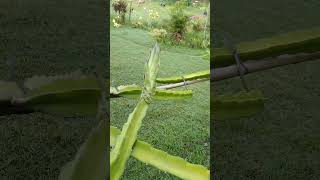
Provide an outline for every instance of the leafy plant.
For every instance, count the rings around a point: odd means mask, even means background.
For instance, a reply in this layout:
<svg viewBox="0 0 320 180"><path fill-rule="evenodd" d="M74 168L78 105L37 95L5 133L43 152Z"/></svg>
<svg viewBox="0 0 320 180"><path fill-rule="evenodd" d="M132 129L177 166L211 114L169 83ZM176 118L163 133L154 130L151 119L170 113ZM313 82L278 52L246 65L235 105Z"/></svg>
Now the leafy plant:
<svg viewBox="0 0 320 180"><path fill-rule="evenodd" d="M236 48L241 59L244 61L257 59L257 60L269 57L276 57L285 54L309 53L313 53L319 51L320 39L320 27L315 28L290 32L277 35L267 38L258 39L254 41L244 42L239 43L235 45ZM216 48L212 51L216 52L211 56L211 59L214 59L214 65L216 68L225 66L230 65L234 63L233 54L228 48L223 47L221 48Z"/></svg>
<svg viewBox="0 0 320 180"><path fill-rule="evenodd" d="M185 0L185 2L187 6L191 6L192 4L192 0Z"/></svg>
<svg viewBox="0 0 320 180"><path fill-rule="evenodd" d="M125 23L125 16L127 12L127 2L124 0L115 0L112 4L112 6L115 12L119 14L118 15L121 17L121 23Z"/></svg>
<svg viewBox="0 0 320 180"><path fill-rule="evenodd" d="M0 104L4 106L0 110L0 114L11 113L20 113L41 112L45 113L67 115L65 114L84 115L96 115L101 89L97 80L95 77L86 76L74 78L68 75L52 77L40 77L36 76L26 80L23 87L27 90L27 93L23 93L19 86L17 86L15 82L2 82L6 86L1 86L0 91L6 92L0 98Z"/></svg>
<svg viewBox="0 0 320 180"><path fill-rule="evenodd" d="M107 147L108 147L107 140L107 135L108 137L107 130L108 126L107 124L107 120L101 116L100 121L98 125L90 134L88 138L79 150L74 160L68 163L63 167L61 172L59 176L59 180L97 180L106 179L108 176L107 170L108 166L107 152L108 154Z"/></svg>
<svg viewBox="0 0 320 180"><path fill-rule="evenodd" d="M216 120L221 120L235 118L244 117L248 117L253 115L263 110L264 106L264 103L265 99L260 91L256 90L252 90L248 92L243 91L233 94L227 93L223 95L213 95L211 104L214 108L212 110L213 118Z"/></svg>
<svg viewBox="0 0 320 180"><path fill-rule="evenodd" d="M203 16L191 16L190 19L190 21L189 21L191 25L193 31L200 31L204 29L205 28L204 25Z"/></svg>
<svg viewBox="0 0 320 180"><path fill-rule="evenodd" d="M135 28L143 28L144 25L142 21L136 21L132 23L132 27Z"/></svg>
<svg viewBox="0 0 320 180"><path fill-rule="evenodd" d="M149 19L149 27L155 27L157 23L157 19L160 17L158 12L157 11L153 9L149 9L148 15Z"/></svg>
<svg viewBox="0 0 320 180"><path fill-rule="evenodd" d="M185 5L181 2L176 2L174 7L171 9L170 14L170 18L171 16L170 22L171 32L173 33L174 37L177 41L179 41L181 40L184 33L185 33L188 20L188 16L186 15L184 11Z"/></svg>
<svg viewBox="0 0 320 180"><path fill-rule="evenodd" d="M186 33L185 34L182 44L183 43L187 46L193 48L207 48L207 44L205 39L203 39L203 35L202 32L197 32L194 31Z"/></svg>
<svg viewBox="0 0 320 180"><path fill-rule="evenodd" d="M192 80L206 78L210 78L210 70L205 70L197 72L182 76L171 77L167 78L157 78L157 82L166 84L170 83L174 83L181 82L188 80Z"/></svg>
<svg viewBox="0 0 320 180"><path fill-rule="evenodd" d="M158 18L159 18L159 14L156 10L150 9L149 12L149 17L154 20Z"/></svg>
<svg viewBox="0 0 320 180"><path fill-rule="evenodd" d="M143 141L137 140L132 151L131 155L135 158L144 163L157 167L161 170L175 175L184 179L203 179L208 176L208 170L200 166L194 165L187 162L183 159L175 156L170 155L163 151L156 149L149 144ZM114 146L116 142L118 136L120 135L121 131L115 127L111 126L110 131L110 141L111 146Z"/></svg>
<svg viewBox="0 0 320 180"><path fill-rule="evenodd" d="M121 25L121 20L120 16L115 17L112 21L113 23L113 25L114 27L119 28Z"/></svg>
<svg viewBox="0 0 320 180"><path fill-rule="evenodd" d="M151 35L159 42L164 42L165 38L166 38L168 33L167 32L165 29L158 29L156 28L152 30Z"/></svg>

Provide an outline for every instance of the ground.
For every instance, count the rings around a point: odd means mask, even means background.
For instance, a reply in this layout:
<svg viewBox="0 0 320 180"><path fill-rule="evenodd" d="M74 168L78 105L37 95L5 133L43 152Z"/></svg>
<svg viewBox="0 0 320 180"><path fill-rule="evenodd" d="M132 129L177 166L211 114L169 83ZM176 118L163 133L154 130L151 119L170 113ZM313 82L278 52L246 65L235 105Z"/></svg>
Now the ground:
<svg viewBox="0 0 320 180"><path fill-rule="evenodd" d="M0 4L0 80L22 80L37 75L54 75L72 72L79 69L91 73L96 65L103 65L107 60L107 42L108 30L105 1L77 0L57 0L49 1L33 0L29 1L17 0L2 0ZM0 180L13 180L56 179L62 166L73 158L78 149L87 137L92 128L98 123L94 117L65 118L52 115L37 113L22 115L0 116ZM9 61L14 64L10 69Z"/></svg>
<svg viewBox="0 0 320 180"><path fill-rule="evenodd" d="M210 121L213 123L212 140L213 146L211 163L214 169L215 178L221 180L246 179L258 179L262 180L273 179L295 179L299 180L310 179L314 180L320 177L319 164L320 150L319 142L320 115L319 111L320 103L320 60L313 62L309 62L282 67L253 74L246 76L246 80L250 88L261 90L267 99L264 111L253 117L222 121ZM251 40L258 38L267 37L278 33L319 26L320 10L320 2L314 1L285 0L281 1L272 0L266 1L235 1L228 0L216 2L215 6L215 20L217 29L226 31L233 35L236 42ZM242 89L240 79L234 78L212 84L214 91L219 94L227 92L236 92Z"/></svg>
<svg viewBox="0 0 320 180"><path fill-rule="evenodd" d="M156 101L152 103L145 119L139 132L138 138L151 144L158 149L165 151L172 155L179 156L192 163L200 164L209 167L209 137L210 93L209 81L186 87L194 91L192 99L180 101ZM141 30L129 28L121 28L117 29L111 28L111 85L114 86L134 84L142 85L143 81L144 64L148 57L151 48L154 42L148 32ZM159 77L166 77L174 75L181 75L209 68L209 61L205 60L201 58L205 51L193 49L174 47L170 47L160 44L161 49L160 60L161 58ZM148 166L130 157L123 179L178 179L173 176L160 171L154 167ZM138 100L133 100L122 98L111 100L111 124L119 128L127 121L128 116L133 110Z"/></svg>

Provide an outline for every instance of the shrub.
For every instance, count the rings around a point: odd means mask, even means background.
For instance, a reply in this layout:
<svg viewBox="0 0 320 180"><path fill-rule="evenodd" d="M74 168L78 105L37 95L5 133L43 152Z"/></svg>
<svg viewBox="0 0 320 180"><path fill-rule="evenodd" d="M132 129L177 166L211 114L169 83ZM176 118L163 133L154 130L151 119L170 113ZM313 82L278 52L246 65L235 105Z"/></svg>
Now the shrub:
<svg viewBox="0 0 320 180"><path fill-rule="evenodd" d="M118 28L122 25L118 22L120 21L120 17L118 16L116 17L112 20L113 24L114 27Z"/></svg>
<svg viewBox="0 0 320 180"><path fill-rule="evenodd" d="M188 7L189 6L192 5L192 0L184 0L184 1Z"/></svg>
<svg viewBox="0 0 320 180"><path fill-rule="evenodd" d="M204 37L203 32L186 32L184 38L179 44L185 46L192 48L209 48L210 44L210 43L209 39L205 38Z"/></svg>
<svg viewBox="0 0 320 180"><path fill-rule="evenodd" d="M207 38L203 40L202 43L201 47L204 48L210 48L210 39L207 39Z"/></svg>
<svg viewBox="0 0 320 180"><path fill-rule="evenodd" d="M170 26L171 30L175 36L176 37L182 37L186 30L187 23L188 21L188 17L185 13L184 10L185 6L183 3L179 2L177 2L173 8L171 10L170 14L171 18L170 21Z"/></svg>
<svg viewBox="0 0 320 180"><path fill-rule="evenodd" d="M116 13L118 13L118 14L121 18L121 22L124 23L125 23L125 15L127 11L127 2L124 0L117 0L113 2L112 5L113 8Z"/></svg>
<svg viewBox="0 0 320 180"><path fill-rule="evenodd" d="M200 48L202 44L203 39L202 37L202 33L192 32L188 33L186 33L185 36L184 42L188 47L195 48Z"/></svg>
<svg viewBox="0 0 320 180"><path fill-rule="evenodd" d="M159 14L156 10L150 9L148 15L150 20L149 22L149 26L152 27L156 27L157 23L157 19L159 18Z"/></svg>
<svg viewBox="0 0 320 180"><path fill-rule="evenodd" d="M190 16L190 21L191 27L193 31L200 31L204 29L204 22L203 18L204 20L203 16L192 16L191 18Z"/></svg>
<svg viewBox="0 0 320 180"><path fill-rule="evenodd" d="M167 31L164 29L153 29L151 33L152 36L159 42L164 42L164 41L167 36Z"/></svg>
<svg viewBox="0 0 320 180"><path fill-rule="evenodd" d="M132 27L135 28L143 28L144 25L143 24L141 21L136 21L132 23Z"/></svg>
<svg viewBox="0 0 320 180"><path fill-rule="evenodd" d="M192 4L194 7L198 7L200 4L200 2L196 0L197 1L192 2Z"/></svg>
<svg viewBox="0 0 320 180"><path fill-rule="evenodd" d="M159 13L155 10L150 9L149 12L149 17L154 20L158 18L159 17Z"/></svg>

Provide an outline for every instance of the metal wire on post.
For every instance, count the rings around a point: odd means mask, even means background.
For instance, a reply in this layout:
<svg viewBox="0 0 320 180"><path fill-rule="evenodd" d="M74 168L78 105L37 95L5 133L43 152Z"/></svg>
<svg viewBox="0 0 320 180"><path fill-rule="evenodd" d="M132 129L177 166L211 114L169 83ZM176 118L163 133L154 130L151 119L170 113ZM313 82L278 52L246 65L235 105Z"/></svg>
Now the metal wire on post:
<svg viewBox="0 0 320 180"><path fill-rule="evenodd" d="M146 90L146 89L145 85L142 90L141 98L148 104L150 104L152 100L152 96L155 94L152 94Z"/></svg>
<svg viewBox="0 0 320 180"><path fill-rule="evenodd" d="M244 76L247 72L248 74L248 70L241 60L237 51L236 47L234 45L234 41L233 43L232 39L227 33L223 32L223 36L225 45L231 50L234 58L236 62L237 66L238 73L241 80L242 85L244 89L245 89L248 93L249 89L245 80Z"/></svg>
<svg viewBox="0 0 320 180"><path fill-rule="evenodd" d="M185 90L188 90L186 81L184 77L185 76L181 76L183 80L184 84L183 87L184 85Z"/></svg>
<svg viewBox="0 0 320 180"><path fill-rule="evenodd" d="M249 91L248 87L244 78L245 73L249 72L248 71L248 70L245 66L240 59L238 54L236 50L234 50L233 55L236 62L237 63L238 73L240 76L241 81L243 86L246 91Z"/></svg>

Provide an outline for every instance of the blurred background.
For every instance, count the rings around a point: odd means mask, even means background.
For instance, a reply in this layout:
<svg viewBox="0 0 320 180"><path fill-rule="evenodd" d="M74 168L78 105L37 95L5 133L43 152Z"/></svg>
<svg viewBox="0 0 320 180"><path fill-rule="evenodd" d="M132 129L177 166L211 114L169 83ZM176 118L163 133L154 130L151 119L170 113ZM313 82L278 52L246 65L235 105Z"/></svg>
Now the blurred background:
<svg viewBox="0 0 320 180"><path fill-rule="evenodd" d="M213 129L213 148L211 152L213 173L216 179L221 179L225 180L234 179L320 179L320 130L320 115L319 111L320 103L320 61L314 61L285 66L244 76L250 89L257 89L262 91L267 99L263 112L248 118L230 119L221 121L212 119ZM217 0L213 5L212 17L215 19L213 27L215 39L214 48L223 46L221 31L229 33L235 42L251 41L260 38L267 38L280 33L311 28L320 26L320 2L313 0L302 1L298 0L276 0L262 1L244 0L240 1L230 0ZM233 93L243 90L239 77L212 83L212 93L216 94Z"/></svg>
<svg viewBox="0 0 320 180"><path fill-rule="evenodd" d="M93 74L98 66L102 68L106 65L108 54L108 44L107 40L108 34L108 22L106 2L102 0L54 0L50 1L34 0L25 1L21 0L1 0L0 6L0 81L13 81L22 83L24 79L36 76L48 76L61 75L77 71L86 74ZM73 159L75 154L88 135L91 129L96 126L97 121L95 117L74 117L70 118L40 113L30 113L32 114L10 115L0 116L0 180L15 179L57 179L61 167L67 162ZM107 72L104 78L107 80Z"/></svg>

